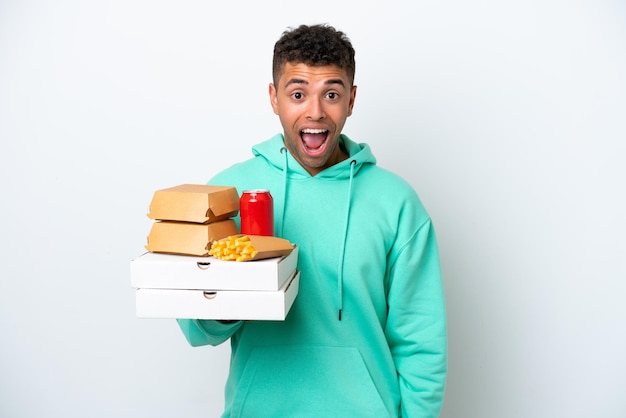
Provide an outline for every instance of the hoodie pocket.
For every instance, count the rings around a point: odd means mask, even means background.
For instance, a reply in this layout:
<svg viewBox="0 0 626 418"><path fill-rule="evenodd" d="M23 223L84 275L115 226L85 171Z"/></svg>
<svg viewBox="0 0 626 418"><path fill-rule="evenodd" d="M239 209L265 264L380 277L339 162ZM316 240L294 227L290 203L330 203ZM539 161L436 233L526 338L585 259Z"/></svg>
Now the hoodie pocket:
<svg viewBox="0 0 626 418"><path fill-rule="evenodd" d="M260 347L253 350L249 357L235 394L231 411L231 417L269 417L273 418L288 417L322 417L326 418L339 417L381 418L390 416L367 369L364 361L358 349L351 347L303 346L301 347Z"/></svg>

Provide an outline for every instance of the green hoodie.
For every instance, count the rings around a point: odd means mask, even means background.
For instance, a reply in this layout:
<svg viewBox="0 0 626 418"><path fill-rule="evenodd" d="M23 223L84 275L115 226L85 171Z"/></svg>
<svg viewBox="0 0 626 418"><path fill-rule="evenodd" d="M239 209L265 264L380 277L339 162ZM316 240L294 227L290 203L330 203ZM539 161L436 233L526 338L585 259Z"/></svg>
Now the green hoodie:
<svg viewBox="0 0 626 418"><path fill-rule="evenodd" d="M276 235L286 238L299 246L300 291L285 321L242 321L226 324L215 321L178 319L178 323L191 346L216 345L231 339L231 365L225 391L225 417L359 417L438 417L442 402L447 370L447 341L444 299L435 233L429 217L411 186L399 177L379 167L368 145L355 143L342 134L341 142L350 157L313 177L286 151L281 134L253 147L254 158L231 167L211 179L210 184L236 186L239 192L248 189L269 189L273 197Z"/></svg>

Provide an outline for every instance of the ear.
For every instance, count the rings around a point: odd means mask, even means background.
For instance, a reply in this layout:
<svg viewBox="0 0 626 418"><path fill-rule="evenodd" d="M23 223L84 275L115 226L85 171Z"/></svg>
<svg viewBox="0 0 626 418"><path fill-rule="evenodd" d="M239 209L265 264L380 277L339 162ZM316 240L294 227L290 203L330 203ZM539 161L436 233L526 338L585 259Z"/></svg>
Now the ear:
<svg viewBox="0 0 626 418"><path fill-rule="evenodd" d="M277 93L276 88L273 83L269 83L269 92L270 100L273 111L277 116L278 114L278 104Z"/></svg>
<svg viewBox="0 0 626 418"><path fill-rule="evenodd" d="M348 114L348 116L351 116L352 114L353 109L355 101L356 96L357 86L353 86L351 87L350 96Z"/></svg>

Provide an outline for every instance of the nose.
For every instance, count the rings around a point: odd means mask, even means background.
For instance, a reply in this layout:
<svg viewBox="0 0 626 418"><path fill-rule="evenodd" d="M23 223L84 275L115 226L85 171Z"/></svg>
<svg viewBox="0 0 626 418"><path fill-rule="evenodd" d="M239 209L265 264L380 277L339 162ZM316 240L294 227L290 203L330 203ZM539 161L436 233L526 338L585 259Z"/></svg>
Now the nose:
<svg viewBox="0 0 626 418"><path fill-rule="evenodd" d="M325 116L323 105L320 99L316 98L312 98L308 103L307 112L307 119L315 121L323 119Z"/></svg>

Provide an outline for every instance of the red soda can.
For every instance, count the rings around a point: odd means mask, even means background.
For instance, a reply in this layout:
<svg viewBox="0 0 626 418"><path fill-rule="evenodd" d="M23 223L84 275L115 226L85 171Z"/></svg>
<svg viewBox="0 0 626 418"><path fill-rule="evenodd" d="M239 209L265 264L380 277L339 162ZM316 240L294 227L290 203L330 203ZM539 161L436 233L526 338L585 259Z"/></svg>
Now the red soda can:
<svg viewBox="0 0 626 418"><path fill-rule="evenodd" d="M269 191L264 189L244 190L240 199L240 230L241 234L250 235L255 235L274 236L274 231L273 200Z"/></svg>

